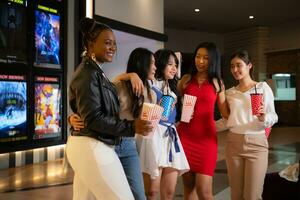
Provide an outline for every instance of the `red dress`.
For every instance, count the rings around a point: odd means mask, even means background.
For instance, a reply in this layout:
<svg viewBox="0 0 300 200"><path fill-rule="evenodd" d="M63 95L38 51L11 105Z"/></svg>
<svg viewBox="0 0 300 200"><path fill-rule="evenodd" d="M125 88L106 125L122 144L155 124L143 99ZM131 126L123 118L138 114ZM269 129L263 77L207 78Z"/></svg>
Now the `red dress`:
<svg viewBox="0 0 300 200"><path fill-rule="evenodd" d="M193 117L189 123L180 122L177 130L185 153L192 172L213 176L216 164L217 158L217 139L215 123L214 118L214 109L216 98L216 92L213 85L206 81L201 85L199 86L196 79L194 78L184 91L185 94L196 96L197 98L194 110Z"/></svg>

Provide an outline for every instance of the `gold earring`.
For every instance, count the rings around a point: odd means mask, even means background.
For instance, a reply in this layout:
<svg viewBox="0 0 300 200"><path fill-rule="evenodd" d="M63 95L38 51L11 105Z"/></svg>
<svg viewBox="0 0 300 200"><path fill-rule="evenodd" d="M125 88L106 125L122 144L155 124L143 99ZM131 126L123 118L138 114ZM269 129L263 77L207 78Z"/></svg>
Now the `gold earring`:
<svg viewBox="0 0 300 200"><path fill-rule="evenodd" d="M96 58L95 53L92 53L91 55L91 59L96 62Z"/></svg>

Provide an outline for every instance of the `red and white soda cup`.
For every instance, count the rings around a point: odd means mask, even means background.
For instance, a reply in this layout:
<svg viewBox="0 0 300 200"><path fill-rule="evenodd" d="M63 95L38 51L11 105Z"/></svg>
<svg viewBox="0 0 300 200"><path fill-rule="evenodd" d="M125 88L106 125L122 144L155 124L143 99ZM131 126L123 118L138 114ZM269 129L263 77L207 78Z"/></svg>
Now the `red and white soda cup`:
<svg viewBox="0 0 300 200"><path fill-rule="evenodd" d="M263 94L259 93L254 93L250 94L251 96L251 100L252 114L255 115L259 115L260 113L259 111L261 106L263 105ZM269 137L271 130L272 127L268 127L266 128L265 129L265 134L267 138Z"/></svg>
<svg viewBox="0 0 300 200"><path fill-rule="evenodd" d="M259 112L260 108L263 104L263 94L259 93L253 93L251 94L250 95L251 99L251 103L252 113L253 115L257 115L261 114Z"/></svg>

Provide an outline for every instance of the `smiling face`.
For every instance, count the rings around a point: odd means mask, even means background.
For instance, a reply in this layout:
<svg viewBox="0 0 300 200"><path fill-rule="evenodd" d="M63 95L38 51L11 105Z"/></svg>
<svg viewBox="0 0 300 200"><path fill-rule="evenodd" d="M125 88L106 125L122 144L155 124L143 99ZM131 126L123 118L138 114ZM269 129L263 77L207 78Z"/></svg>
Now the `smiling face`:
<svg viewBox="0 0 300 200"><path fill-rule="evenodd" d="M177 65L175 59L176 58L172 55L171 54L168 60L167 64L164 70L164 76L165 80L173 79L177 72Z"/></svg>
<svg viewBox="0 0 300 200"><path fill-rule="evenodd" d="M95 42L90 44L90 52L95 54L97 60L102 63L105 62L112 62L113 57L117 49L115 36L113 32L111 30L107 29L101 32L96 39Z"/></svg>
<svg viewBox="0 0 300 200"><path fill-rule="evenodd" d="M231 61L231 72L233 76L236 80L241 80L250 76L250 69L252 68L252 64L251 63L247 64L240 58L238 57L234 57Z"/></svg>
<svg viewBox="0 0 300 200"><path fill-rule="evenodd" d="M199 74L200 73L207 72L208 71L209 63L209 56L208 52L206 48L199 48L196 54L195 59L195 65Z"/></svg>
<svg viewBox="0 0 300 200"><path fill-rule="evenodd" d="M156 69L154 56L152 55L151 57L150 66L147 79L150 80L154 80L155 74Z"/></svg>

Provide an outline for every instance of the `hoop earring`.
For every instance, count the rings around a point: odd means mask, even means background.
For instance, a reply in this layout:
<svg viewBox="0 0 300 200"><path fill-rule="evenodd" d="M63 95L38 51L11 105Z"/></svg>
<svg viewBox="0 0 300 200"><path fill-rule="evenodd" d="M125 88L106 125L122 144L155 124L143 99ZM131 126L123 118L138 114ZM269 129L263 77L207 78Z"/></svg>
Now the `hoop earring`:
<svg viewBox="0 0 300 200"><path fill-rule="evenodd" d="M91 55L91 59L96 62L96 58L95 53L92 53Z"/></svg>

